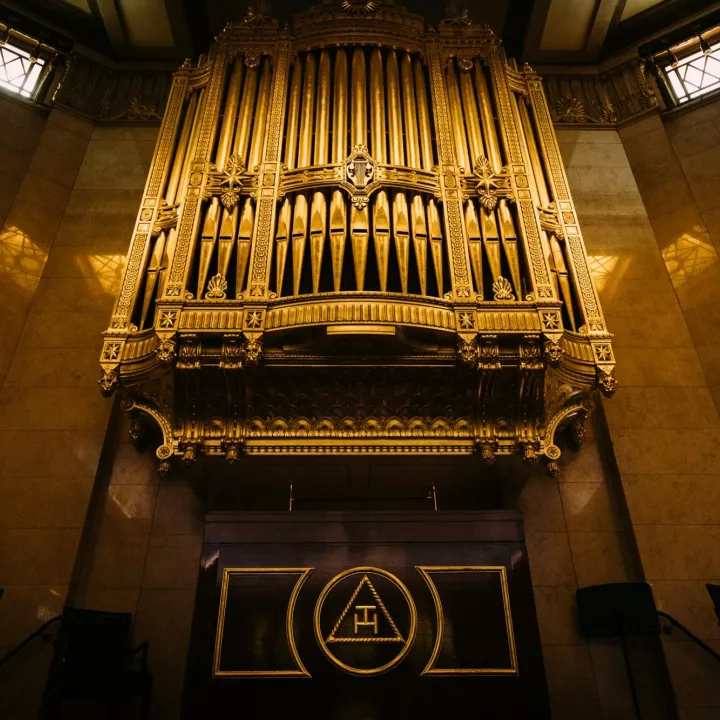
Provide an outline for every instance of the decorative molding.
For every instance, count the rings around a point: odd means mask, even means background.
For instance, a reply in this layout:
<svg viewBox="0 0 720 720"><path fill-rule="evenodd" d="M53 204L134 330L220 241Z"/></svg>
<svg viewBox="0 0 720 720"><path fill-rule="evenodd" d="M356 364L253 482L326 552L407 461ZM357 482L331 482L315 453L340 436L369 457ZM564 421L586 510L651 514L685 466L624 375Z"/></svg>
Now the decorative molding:
<svg viewBox="0 0 720 720"><path fill-rule="evenodd" d="M99 124L160 124L172 83L172 69L165 67L155 70L147 69L147 62L142 70L114 67L74 51L67 57L63 76L52 100L54 105L71 111Z"/></svg>
<svg viewBox="0 0 720 720"><path fill-rule="evenodd" d="M543 80L554 125L576 125L605 127L619 125L660 107L658 97L649 82L641 59L636 58L602 73L584 74L553 73L552 68L545 68Z"/></svg>

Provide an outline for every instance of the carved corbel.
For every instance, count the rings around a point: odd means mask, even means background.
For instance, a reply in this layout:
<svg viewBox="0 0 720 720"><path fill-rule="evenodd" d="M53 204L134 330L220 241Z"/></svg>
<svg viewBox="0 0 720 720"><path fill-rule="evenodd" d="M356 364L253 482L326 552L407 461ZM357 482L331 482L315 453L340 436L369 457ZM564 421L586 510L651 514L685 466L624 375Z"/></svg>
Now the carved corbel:
<svg viewBox="0 0 720 720"><path fill-rule="evenodd" d="M549 365L556 368L559 367L563 360L564 352L562 348L558 343L551 339L547 339L544 346L545 356Z"/></svg>
<svg viewBox="0 0 720 720"><path fill-rule="evenodd" d="M195 334L191 334L182 337L179 348L176 367L181 370L196 370L200 369L201 365L202 347L199 336Z"/></svg>
<svg viewBox="0 0 720 720"><path fill-rule="evenodd" d="M458 359L461 365L469 369L476 369L478 366L479 353L477 343L477 336L472 336L460 335L457 344Z"/></svg>
<svg viewBox="0 0 720 720"><path fill-rule="evenodd" d="M478 366L480 370L487 371L493 371L502 369L499 357L499 347L497 335L485 335L480 341L478 349Z"/></svg>
<svg viewBox="0 0 720 720"><path fill-rule="evenodd" d="M185 440L181 441L180 445L183 455L182 454L183 462L188 466L194 464L197 458L198 443L197 440L191 439L193 440Z"/></svg>
<svg viewBox="0 0 720 720"><path fill-rule="evenodd" d="M479 446L481 458L486 465L490 466L494 464L496 459L494 446L490 443L482 442L478 444Z"/></svg>
<svg viewBox="0 0 720 720"><path fill-rule="evenodd" d="M614 367L606 370L599 367L597 378L597 384L602 393L607 397L610 398L615 394L617 388L617 384L614 371Z"/></svg>
<svg viewBox="0 0 720 720"><path fill-rule="evenodd" d="M259 364L263 355L263 344L261 338L258 336L247 336L242 350L243 358L243 366L249 370L256 368Z"/></svg>
<svg viewBox="0 0 720 720"><path fill-rule="evenodd" d="M101 377L98 383L100 387L101 394L105 397L109 397L118 389L119 370L117 365L111 368L103 368Z"/></svg>
<svg viewBox="0 0 720 720"><path fill-rule="evenodd" d="M223 444L224 455L227 462L231 464L236 464L245 450L244 441L228 441Z"/></svg>
<svg viewBox="0 0 720 720"><path fill-rule="evenodd" d="M552 444L545 447L545 455L548 472L552 477L557 478L559 475L559 466L558 461L561 455L561 449L556 445Z"/></svg>
<svg viewBox="0 0 720 720"><path fill-rule="evenodd" d="M221 349L221 357L219 367L224 370L238 370L242 368L244 357L240 334L226 334L223 338Z"/></svg>
<svg viewBox="0 0 720 720"><path fill-rule="evenodd" d="M177 351L177 344L174 338L170 337L171 338L160 338L156 350L156 355L160 364L166 366L171 364L175 359Z"/></svg>

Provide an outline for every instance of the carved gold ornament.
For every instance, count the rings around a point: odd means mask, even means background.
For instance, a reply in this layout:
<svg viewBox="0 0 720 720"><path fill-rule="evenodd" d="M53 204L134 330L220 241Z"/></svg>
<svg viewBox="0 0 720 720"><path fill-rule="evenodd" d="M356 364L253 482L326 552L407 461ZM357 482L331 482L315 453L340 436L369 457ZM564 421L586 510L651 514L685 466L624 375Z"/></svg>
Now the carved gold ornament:
<svg viewBox="0 0 720 720"><path fill-rule="evenodd" d="M614 107L611 96L584 84L572 98L555 82L550 109L540 78L528 67L516 68L488 27L472 25L464 2L447 2L445 19L431 33L422 19L396 3L362 0L327 1L297 15L291 27L281 31L266 0L254 1L243 23L229 24L198 65L186 61L173 78L120 289L100 355L102 393L120 388L132 420L151 419L161 430L160 470L169 472L175 457L191 464L210 454L240 464L246 457L285 454L477 454L487 463L515 454L529 463L544 457L551 472L557 472L560 437L579 438L595 392L615 392L614 353L592 277L550 114L570 122L596 121ZM163 107L155 95L121 97L130 115L142 117ZM357 608L359 629L385 616Z"/></svg>

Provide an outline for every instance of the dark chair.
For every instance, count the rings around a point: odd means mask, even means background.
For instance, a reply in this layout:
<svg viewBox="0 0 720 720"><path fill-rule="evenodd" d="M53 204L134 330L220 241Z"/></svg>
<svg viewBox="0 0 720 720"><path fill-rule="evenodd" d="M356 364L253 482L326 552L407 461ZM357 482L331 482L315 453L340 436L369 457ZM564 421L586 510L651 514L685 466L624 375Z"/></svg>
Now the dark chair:
<svg viewBox="0 0 720 720"><path fill-rule="evenodd" d="M55 720L63 717L63 705L66 700L89 702L106 705L112 717L117 716L130 701L140 699L140 718L148 718L153 676L147 671L148 643L144 642L134 650L131 645L131 614L105 612L65 607L55 645L55 652L48 676L41 715L44 720Z"/></svg>

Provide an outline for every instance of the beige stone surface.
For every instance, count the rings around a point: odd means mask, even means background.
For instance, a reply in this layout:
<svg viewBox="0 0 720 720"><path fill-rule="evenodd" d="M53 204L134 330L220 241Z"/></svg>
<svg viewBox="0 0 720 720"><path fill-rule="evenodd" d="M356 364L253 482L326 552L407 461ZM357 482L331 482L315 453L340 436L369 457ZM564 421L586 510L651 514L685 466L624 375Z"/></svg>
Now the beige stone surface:
<svg viewBox="0 0 720 720"><path fill-rule="evenodd" d="M0 586L7 588L16 585L66 585L69 581L74 563L80 536L80 529L70 528L0 528Z"/></svg>
<svg viewBox="0 0 720 720"><path fill-rule="evenodd" d="M706 580L653 580L652 585L653 592L658 610L667 612L693 633L707 640L720 640L720 628L711 598L705 586L707 581L713 584L720 584L720 580L714 579ZM672 635L663 635L665 640L675 640L684 642L687 638L680 631L673 631Z"/></svg>
<svg viewBox="0 0 720 720"><path fill-rule="evenodd" d="M701 709L714 708L717 717L717 710L720 706L720 684L717 679L717 661L692 642L688 641L670 641L663 642L666 657L671 676L676 699L679 708L694 708ZM720 641L708 641L716 652L720 649Z"/></svg>
<svg viewBox="0 0 720 720"><path fill-rule="evenodd" d="M82 528L87 510L87 502L94 478L93 476L72 475L46 476L36 478L28 477L16 478L3 476L0 482L0 528L26 529L33 528Z"/></svg>
<svg viewBox="0 0 720 720"><path fill-rule="evenodd" d="M720 553L716 552L720 544L720 524L714 525L649 525L635 526L635 532L646 575L649 581L660 580L702 580L720 577Z"/></svg>
<svg viewBox="0 0 720 720"><path fill-rule="evenodd" d="M542 586L534 585L534 597L538 622L543 648L554 645L585 645L585 640L580 636L575 595L576 591L576 586Z"/></svg>
<svg viewBox="0 0 720 720"><path fill-rule="evenodd" d="M597 686L600 705L604 712L613 712L630 711L634 713L633 699L622 649L619 640L593 640L589 645L595 681Z"/></svg>
<svg viewBox="0 0 720 720"><path fill-rule="evenodd" d="M576 582L568 536L566 532L539 532L537 533L528 533L526 537L527 550L530 564L533 586L574 586Z"/></svg>
<svg viewBox="0 0 720 720"><path fill-rule="evenodd" d="M573 645L571 646L549 646L544 648L543 654L550 697L553 720L600 720L600 706L590 653L586 646Z"/></svg>
<svg viewBox="0 0 720 720"><path fill-rule="evenodd" d="M190 634L192 614L195 596L194 590L178 589L143 589L140 595L135 622L135 641L139 643L146 640L150 642L153 655L154 687L152 703L152 715L155 720L175 720L179 717L186 658Z"/></svg>
<svg viewBox="0 0 720 720"><path fill-rule="evenodd" d="M617 582L627 582L632 579L632 575L621 539L616 531L582 531L584 532L569 532L569 541L572 553L572 560L577 581L578 587Z"/></svg>
<svg viewBox="0 0 720 720"><path fill-rule="evenodd" d="M2 598L2 613L0 613L0 646L14 646L20 643L40 625L61 613L66 599L67 585L56 585L32 584L30 585L13 585L7 589Z"/></svg>
<svg viewBox="0 0 720 720"><path fill-rule="evenodd" d="M605 482L576 482L572 483L564 483L560 485L564 515L568 531L591 531L614 532L619 528L619 522L613 499L611 498L609 485Z"/></svg>
<svg viewBox="0 0 720 720"><path fill-rule="evenodd" d="M634 522L639 525L660 524L712 524L718 521L717 509L720 505L720 473L695 475L685 474L625 475L623 479L626 499Z"/></svg>

